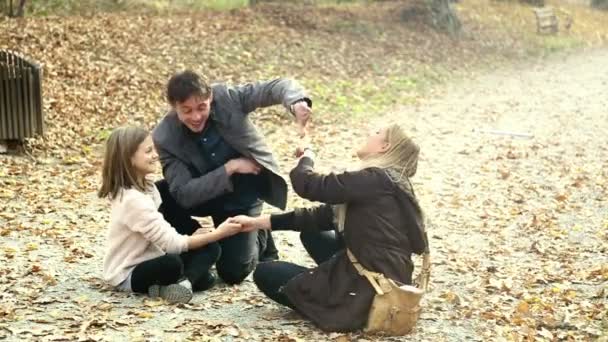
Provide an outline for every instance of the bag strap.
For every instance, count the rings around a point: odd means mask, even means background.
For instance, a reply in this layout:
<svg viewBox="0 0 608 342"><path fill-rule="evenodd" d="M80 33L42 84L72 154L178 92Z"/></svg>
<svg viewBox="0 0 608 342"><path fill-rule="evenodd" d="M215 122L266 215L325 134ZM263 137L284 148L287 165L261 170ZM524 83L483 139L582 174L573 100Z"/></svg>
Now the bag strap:
<svg viewBox="0 0 608 342"><path fill-rule="evenodd" d="M419 288L423 289L426 292L430 283L431 265L430 253L430 249L426 227L430 226L429 225L429 220L427 216L424 226L423 237L425 245L425 249L422 255L423 260L422 261L422 268L420 273L417 278L416 282Z"/></svg>
<svg viewBox="0 0 608 342"><path fill-rule="evenodd" d="M346 252L349 259L357 271L360 275L365 277L370 283L378 295L382 295L385 293L382 289L378 281L385 278L383 274L370 271L364 268L358 261L351 251L347 247Z"/></svg>
<svg viewBox="0 0 608 342"><path fill-rule="evenodd" d="M387 279L383 274L367 270L360 264L352 252L347 247L346 252L349 259L359 274L367 279L378 294L382 295L385 293L380 285L380 282L385 283ZM426 292L430 282L431 263L430 254L428 251L423 254L422 269L416 280L418 287Z"/></svg>
<svg viewBox="0 0 608 342"><path fill-rule="evenodd" d="M423 289L426 292L430 283L431 265L430 254L429 252L425 252L422 256L423 260L422 261L422 266L421 271L417 278L416 282L419 288Z"/></svg>

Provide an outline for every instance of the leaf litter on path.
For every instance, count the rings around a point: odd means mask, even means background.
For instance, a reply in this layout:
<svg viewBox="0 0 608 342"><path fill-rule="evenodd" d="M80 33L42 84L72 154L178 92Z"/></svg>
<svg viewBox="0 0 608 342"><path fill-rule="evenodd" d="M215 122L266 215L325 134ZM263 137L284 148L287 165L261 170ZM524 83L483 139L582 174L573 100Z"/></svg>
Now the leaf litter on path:
<svg viewBox="0 0 608 342"><path fill-rule="evenodd" d="M423 150L414 185L427 213L433 253L432 291L426 295L423 315L411 340L579 340L605 337L608 236L606 206L608 149L604 145L608 103L604 95L607 52L600 50L567 58L510 68L433 89L425 96L383 115L332 118L322 103L331 100L323 88L312 92L321 114L315 117L309 138L317 151L320 171L343 170L354 163L352 148L362 142L368 128L397 120L408 127ZM12 340L36 339L145 340L380 340L359 334L325 334L264 297L249 280L237 287L219 286L212 291L196 295L192 304L172 306L135 295L114 292L99 280L109 205L95 197L102 143L111 127L129 122L153 126L164 109L161 86L173 70L187 66L202 67L198 57L207 52L213 78L237 82L270 75L304 75L307 63L287 63L296 60L298 30L251 25L261 46L271 47L283 41L288 51L268 59L249 48L255 42L236 38L241 29L229 16L219 15L217 26L206 27L191 17L194 35L179 28L172 34L164 29L175 17L166 18L101 15L92 18L30 19L0 23L12 47L30 37L44 37L22 45L24 51L45 62L45 102L49 132L47 138L31 142L35 159L1 155L0 257L0 336ZM293 149L298 142L283 112L275 107L253 115L285 172L293 165ZM345 62L334 55L313 74L303 78L306 84L323 78L322 71L336 76L338 67L372 82L370 55L383 53L360 42L368 55L348 54L348 43L335 45L330 39L317 47L340 46ZM312 266L302 248L297 233L276 233L282 259ZM501 131L530 132L535 138L524 140L473 132L478 127ZM253 68L240 72L230 70L233 60L262 60L272 71ZM204 31L218 40L206 40L193 51L185 50ZM134 43L125 32L150 30ZM292 195L288 206L310 205ZM423 49L406 58L419 61L427 51ZM258 13L244 11L243 18L257 18ZM322 30L309 40L331 36ZM545 84L561 84L557 89Z"/></svg>

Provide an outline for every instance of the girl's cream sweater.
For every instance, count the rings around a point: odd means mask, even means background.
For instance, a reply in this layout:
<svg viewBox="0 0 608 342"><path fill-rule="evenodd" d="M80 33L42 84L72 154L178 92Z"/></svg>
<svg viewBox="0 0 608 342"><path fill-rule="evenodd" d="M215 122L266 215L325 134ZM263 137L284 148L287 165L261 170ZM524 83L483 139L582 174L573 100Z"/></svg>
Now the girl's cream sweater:
<svg viewBox="0 0 608 342"><path fill-rule="evenodd" d="M154 185L150 192L145 193L135 189L124 189L111 203L111 213L107 236L106 254L104 260L104 280L113 286L117 286L127 279L135 266L145 261L161 256L166 253L177 254L187 251L188 245L188 237L180 234L166 221L158 210L162 200L157 189Z"/></svg>

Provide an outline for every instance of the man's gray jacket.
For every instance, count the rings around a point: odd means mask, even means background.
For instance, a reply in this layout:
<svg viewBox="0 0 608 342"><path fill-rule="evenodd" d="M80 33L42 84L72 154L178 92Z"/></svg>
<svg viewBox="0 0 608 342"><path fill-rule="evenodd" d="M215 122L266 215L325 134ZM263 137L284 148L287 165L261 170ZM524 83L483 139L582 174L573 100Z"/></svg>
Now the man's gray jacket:
<svg viewBox="0 0 608 342"><path fill-rule="evenodd" d="M266 82L260 82L233 87L222 84L212 84L213 98L209 120L213 121L223 139L243 156L257 161L264 169L261 174L269 182L268 191L260 195L262 200L280 209L285 209L287 200L287 184L279 174L278 166L269 148L247 115L258 108L279 104L283 104L288 109L290 105L299 100L304 99L311 105L310 100L298 84L291 80L281 78ZM164 177L168 183L172 195L179 204L186 209L196 208L206 202L233 191L233 185L223 166L206 173L207 165L199 147L200 135L192 132L180 122L175 111L171 109L153 131L153 139L161 161Z"/></svg>

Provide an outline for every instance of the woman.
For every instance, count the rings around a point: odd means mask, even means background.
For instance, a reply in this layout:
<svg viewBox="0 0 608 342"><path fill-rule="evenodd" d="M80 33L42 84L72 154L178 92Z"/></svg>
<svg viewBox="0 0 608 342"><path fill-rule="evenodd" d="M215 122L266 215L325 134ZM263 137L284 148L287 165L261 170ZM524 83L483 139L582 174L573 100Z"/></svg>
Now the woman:
<svg viewBox="0 0 608 342"><path fill-rule="evenodd" d="M229 218L215 230L210 232L200 228L191 236L179 234L164 218L159 211L162 201L156 185L146 178L155 171L159 161L150 135L145 129L137 127L120 127L113 131L107 141L102 173L102 184L97 196L107 198L111 201L111 211L107 237L107 247L104 263L104 280L119 290L148 294L152 297L160 297L170 302L185 303L191 300L194 291L203 291L213 286L215 277L208 271L220 256L220 248L216 241L241 232L241 225ZM160 181L159 186L168 186ZM187 230L193 227L178 227Z"/></svg>
<svg viewBox="0 0 608 342"><path fill-rule="evenodd" d="M347 248L367 270L382 273L387 277L405 284L411 284L413 268L411 253L423 253L426 245L422 214L409 180L416 172L419 148L403 131L397 124L373 133L356 153L362 162L359 171L324 175L313 172L314 154L309 150L305 151L297 166L290 174L294 190L299 196L325 204L314 208L297 209L289 213L254 218L239 216L234 219L243 225L243 230L254 229L291 230L301 231L302 243L319 266L311 269L286 262L273 262L260 264L254 274L254 280L259 289L272 299L297 311L311 320L323 330L344 332L357 330L365 326L375 292L367 279L359 275L346 253Z"/></svg>

